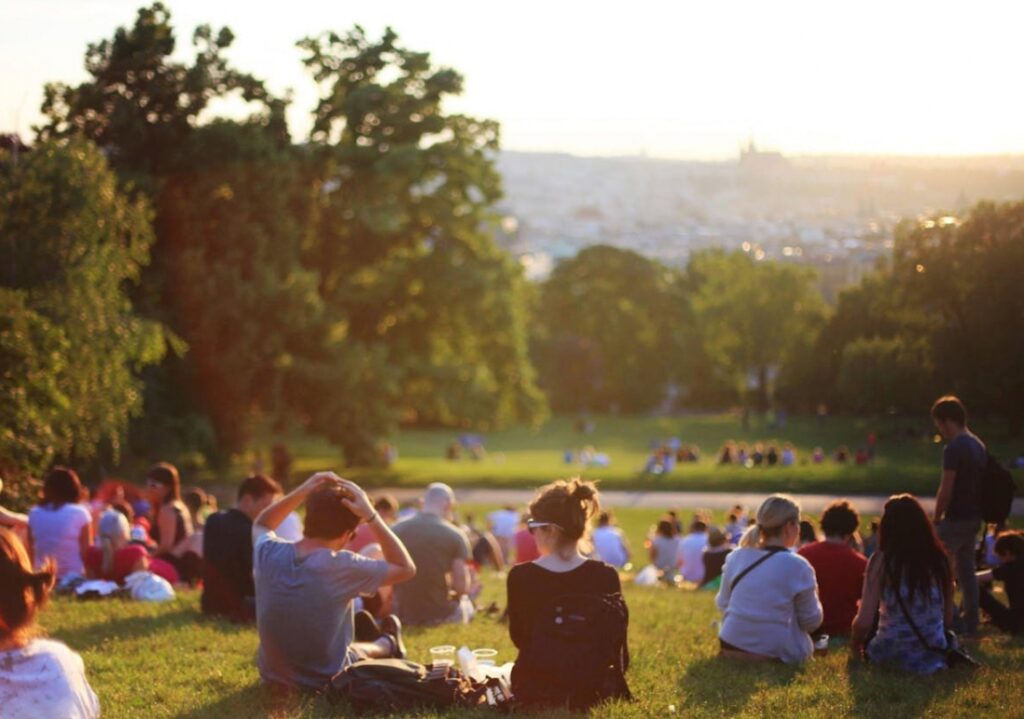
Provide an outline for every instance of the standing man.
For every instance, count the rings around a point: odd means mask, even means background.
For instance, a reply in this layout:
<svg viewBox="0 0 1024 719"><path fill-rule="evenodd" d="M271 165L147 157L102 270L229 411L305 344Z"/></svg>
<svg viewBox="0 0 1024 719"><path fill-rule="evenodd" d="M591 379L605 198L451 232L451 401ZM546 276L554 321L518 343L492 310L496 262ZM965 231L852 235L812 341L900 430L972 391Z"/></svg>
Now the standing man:
<svg viewBox="0 0 1024 719"><path fill-rule="evenodd" d="M981 486L987 461L987 450L982 441L966 427L966 408L956 396L942 396L933 404L931 415L936 427L947 443L943 451L943 470L935 507L934 519L938 533L952 559L962 595L961 615L956 628L967 636L976 634L979 621L979 590L976 576L975 557L978 531L982 525Z"/></svg>

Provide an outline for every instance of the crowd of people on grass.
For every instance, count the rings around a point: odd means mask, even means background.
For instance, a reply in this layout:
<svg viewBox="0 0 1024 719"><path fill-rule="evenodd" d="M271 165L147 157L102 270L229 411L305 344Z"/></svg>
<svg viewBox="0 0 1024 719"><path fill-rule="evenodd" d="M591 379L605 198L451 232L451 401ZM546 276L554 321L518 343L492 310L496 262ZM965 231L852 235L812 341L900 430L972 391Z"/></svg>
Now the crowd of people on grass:
<svg viewBox="0 0 1024 719"><path fill-rule="evenodd" d="M215 511L212 500L200 492L182 492L176 468L160 462L146 474L146 504L126 500L130 487L86 499L75 471L57 466L45 477L41 502L26 516L4 510L0 514L0 701L3 716L98 717L98 699L86 680L82 659L64 644L41 638L35 617L52 592L91 577L122 583L134 572L150 572L173 584L201 585L201 612L241 623L254 623L260 640L256 665L261 680L272 692L318 691L357 663L406 656L402 627L471 623L478 613L501 610L477 605L486 566L508 571L505 617L518 657L510 673L511 690L522 705L585 707L611 697L628 697L628 614L619 575L632 567L633 551L610 511L602 511L595 484L577 479L542 486L525 512L508 505L489 514L480 526L472 515L458 521L454 491L442 482L428 486L416 507L403 509L390 495L371 499L361 487L330 472L318 472L286 495L277 481L257 473L239 483L233 508ZM841 636L858 658L928 675L946 668L961 636L976 636L982 611L1000 631L1024 632L1024 533L997 528L980 543L981 487L988 460L985 446L967 427L964 406L954 397L942 397L932 408L934 423L947 442L933 516L910 494L889 498L870 536L861 540L859 514L847 500L832 501L820 516L821 537L793 498L772 494L752 515L735 506L723 527L714 527L709 513L697 512L684 530L677 512L667 513L646 541L650 565L635 576L654 575L654 581L716 591L721 656L746 661L802 662ZM1001 582L1007 603L991 590Z"/></svg>

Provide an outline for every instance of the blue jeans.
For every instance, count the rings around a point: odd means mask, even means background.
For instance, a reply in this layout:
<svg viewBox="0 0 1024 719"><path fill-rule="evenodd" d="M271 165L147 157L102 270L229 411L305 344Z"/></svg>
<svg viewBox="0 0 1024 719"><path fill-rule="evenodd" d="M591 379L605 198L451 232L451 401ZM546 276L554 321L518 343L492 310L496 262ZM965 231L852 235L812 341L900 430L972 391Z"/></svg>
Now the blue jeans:
<svg viewBox="0 0 1024 719"><path fill-rule="evenodd" d="M976 563L977 535L981 525L980 520L951 520L945 519L938 524L936 529L949 554L954 566L955 576L961 592L961 611L962 631L973 634L977 629L979 622L979 590L976 575Z"/></svg>

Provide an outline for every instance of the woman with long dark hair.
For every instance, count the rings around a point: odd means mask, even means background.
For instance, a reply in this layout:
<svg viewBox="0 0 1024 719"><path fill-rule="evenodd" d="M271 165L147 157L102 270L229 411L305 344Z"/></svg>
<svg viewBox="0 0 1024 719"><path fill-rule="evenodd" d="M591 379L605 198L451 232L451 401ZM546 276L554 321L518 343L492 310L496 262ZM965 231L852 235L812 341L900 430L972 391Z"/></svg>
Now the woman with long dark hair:
<svg viewBox="0 0 1024 719"><path fill-rule="evenodd" d="M186 541L193 531L190 513L182 500L180 480L177 469L169 463L158 463L151 468L147 474L147 488L153 511L151 534L157 545L155 552L157 557L171 564L177 569L183 580L189 580L193 574L182 560Z"/></svg>
<svg viewBox="0 0 1024 719"><path fill-rule="evenodd" d="M82 487L75 470L58 465L49 471L44 480L42 502L29 512L29 548L36 567L42 567L48 558L52 558L56 565L56 575L59 580L72 575L84 576L84 557L92 542L92 518L88 510L81 504Z"/></svg>
<svg viewBox="0 0 1024 719"><path fill-rule="evenodd" d="M890 498L885 504L878 533L878 548L868 563L860 609L853 622L851 650L873 663L891 663L918 674L931 674L946 667L947 629L953 621L953 586L949 559L933 525L919 502L912 495L902 494ZM869 637L877 617L877 632Z"/></svg>

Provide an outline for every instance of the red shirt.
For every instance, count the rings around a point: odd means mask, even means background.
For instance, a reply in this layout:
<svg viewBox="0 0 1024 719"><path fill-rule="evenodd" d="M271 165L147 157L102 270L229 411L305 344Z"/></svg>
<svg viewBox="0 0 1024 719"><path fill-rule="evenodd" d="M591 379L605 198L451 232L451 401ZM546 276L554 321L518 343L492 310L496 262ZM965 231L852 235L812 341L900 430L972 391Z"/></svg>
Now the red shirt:
<svg viewBox="0 0 1024 719"><path fill-rule="evenodd" d="M515 563L520 564L533 561L540 557L536 542L532 535L528 529L521 529L514 535Z"/></svg>
<svg viewBox="0 0 1024 719"><path fill-rule="evenodd" d="M103 554L102 550L96 547L88 548L84 562L87 572L92 576L122 584L126 576L131 573L138 562L149 555L143 546L129 544L116 551L111 572L103 574L102 570Z"/></svg>
<svg viewBox="0 0 1024 719"><path fill-rule="evenodd" d="M350 551L356 553L361 552L364 547L370 544L378 541L374 531L369 523L361 523L357 528L352 538L349 543L345 548Z"/></svg>
<svg viewBox="0 0 1024 719"><path fill-rule="evenodd" d="M814 567L817 580L819 597L824 611L824 618L821 631L832 636L844 636L849 634L861 595L867 560L864 556L847 545L824 541L820 541L805 546L797 551Z"/></svg>

